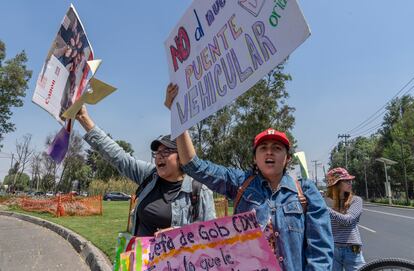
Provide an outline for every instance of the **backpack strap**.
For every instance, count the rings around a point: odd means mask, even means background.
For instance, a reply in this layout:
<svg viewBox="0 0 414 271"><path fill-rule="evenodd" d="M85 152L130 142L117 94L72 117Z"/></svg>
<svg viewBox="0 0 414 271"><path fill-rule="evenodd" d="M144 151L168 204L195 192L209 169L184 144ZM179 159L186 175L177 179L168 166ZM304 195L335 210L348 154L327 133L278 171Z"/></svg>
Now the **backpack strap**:
<svg viewBox="0 0 414 271"><path fill-rule="evenodd" d="M138 187L136 190L134 198L131 198L131 200L129 208L128 222L127 227L127 232L130 232L130 225L132 210L135 210L137 202L139 196L148 184L153 180L153 176L156 172L156 167L154 167L149 174L142 182ZM132 229L132 234L135 235L136 233L137 227L138 226L136 225L135 229ZM136 224L138 224L138 218L135 222Z"/></svg>
<svg viewBox="0 0 414 271"><path fill-rule="evenodd" d="M302 180L299 182L300 181L296 178L295 177L295 182L298 193L298 197L300 202L302 206L303 212L306 213L307 211L307 200L305 196L304 195L301 184Z"/></svg>
<svg viewBox="0 0 414 271"><path fill-rule="evenodd" d="M256 176L257 175L250 175L239 188L235 199L234 202L233 206L233 210L235 211L239 203L244 192L251 182Z"/></svg>
<svg viewBox="0 0 414 271"><path fill-rule="evenodd" d="M202 183L199 182L193 179L192 184L191 202L190 213L194 222L195 220L196 222L199 217L199 203L200 195L202 187Z"/></svg>
<svg viewBox="0 0 414 271"><path fill-rule="evenodd" d="M139 185L135 193L135 199L136 201L138 197L147 185L152 181L153 177L153 176L156 172L156 167L154 167L151 171L149 175L145 178L141 184L142 185Z"/></svg>

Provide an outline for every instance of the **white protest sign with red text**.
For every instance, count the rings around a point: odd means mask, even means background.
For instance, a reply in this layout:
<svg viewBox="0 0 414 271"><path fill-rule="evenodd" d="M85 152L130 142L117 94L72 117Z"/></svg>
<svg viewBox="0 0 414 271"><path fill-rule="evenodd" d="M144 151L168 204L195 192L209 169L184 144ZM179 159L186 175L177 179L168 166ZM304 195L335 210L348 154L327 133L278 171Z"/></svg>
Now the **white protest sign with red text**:
<svg viewBox="0 0 414 271"><path fill-rule="evenodd" d="M203 119L211 115L229 103L249 89L275 67L284 60L310 35L310 31L296 0L195 0L172 31L165 43L170 79L172 83L178 84L179 92L171 108L171 131L174 138Z"/></svg>

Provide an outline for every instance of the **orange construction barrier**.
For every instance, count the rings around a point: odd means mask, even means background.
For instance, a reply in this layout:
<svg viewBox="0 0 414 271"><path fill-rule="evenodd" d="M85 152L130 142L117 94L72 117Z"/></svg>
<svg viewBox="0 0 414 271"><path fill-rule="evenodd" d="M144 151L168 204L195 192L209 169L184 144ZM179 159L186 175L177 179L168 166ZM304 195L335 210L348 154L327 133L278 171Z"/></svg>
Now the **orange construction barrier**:
<svg viewBox="0 0 414 271"><path fill-rule="evenodd" d="M67 194L65 195L59 195L55 197L48 199L37 199L25 198L21 200L20 207L24 210L29 211L44 212L48 212L58 217L67 215L72 216L76 215L80 216L97 215L102 215L103 211L102 206L102 196L97 196L82 198L77 198L72 195L74 194Z"/></svg>
<svg viewBox="0 0 414 271"><path fill-rule="evenodd" d="M127 227L126 231L128 232L130 231L132 226L132 222L131 220L133 216L132 215L133 210L135 209L136 195L131 195L131 199L128 201L130 202L129 207L128 218Z"/></svg>
<svg viewBox="0 0 414 271"><path fill-rule="evenodd" d="M10 197L0 197L0 204L1 204L8 201Z"/></svg>
<svg viewBox="0 0 414 271"><path fill-rule="evenodd" d="M51 215L56 215L57 205L57 201L48 199L38 199L24 198L20 201L19 205L23 210L28 211L47 212L53 214Z"/></svg>

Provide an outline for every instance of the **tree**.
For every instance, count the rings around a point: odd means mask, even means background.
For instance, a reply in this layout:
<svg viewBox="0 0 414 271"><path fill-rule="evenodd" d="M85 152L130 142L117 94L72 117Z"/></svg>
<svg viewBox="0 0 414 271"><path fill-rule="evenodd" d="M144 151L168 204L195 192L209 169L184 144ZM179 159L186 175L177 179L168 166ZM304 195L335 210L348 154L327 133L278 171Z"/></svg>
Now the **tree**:
<svg viewBox="0 0 414 271"><path fill-rule="evenodd" d="M385 174L382 163L376 162L376 158L384 157L399 162L388 169L388 174L391 178L392 191L398 193L402 192L407 193L409 197L413 197L414 163L414 97L406 95L392 100L386 108L386 112L383 119L382 126L378 131L369 137L359 137L350 140L348 144L348 155L349 159L348 168L351 174L356 175L356 181L354 187L355 191L361 195L365 195L365 174L366 172L369 194L370 197L381 197L385 196L385 190L384 186ZM344 166L344 153L345 151L343 143L339 143L331 152L330 163L331 167Z"/></svg>
<svg viewBox="0 0 414 271"><path fill-rule="evenodd" d="M56 177L53 173L45 173L47 174L43 175L40 181L40 189L45 192L48 191L52 190L55 185Z"/></svg>
<svg viewBox="0 0 414 271"><path fill-rule="evenodd" d="M31 181L31 188L35 189L36 191L39 190L39 187L41 179L40 174L42 159L42 154L38 152L34 152L31 158L31 172L32 176Z"/></svg>
<svg viewBox="0 0 414 271"><path fill-rule="evenodd" d="M394 99L387 108L388 111L384 119L384 127L383 131L384 137L383 152L385 157L389 158L398 162L399 163L390 168L390 174L395 177L393 182L391 182L394 186L394 191L398 192L402 192L406 194L411 198L413 194L413 189L412 189L414 174L414 160L412 159L414 152L414 119L413 115L414 111L414 98L407 95L400 98ZM407 196L407 204L409 204Z"/></svg>
<svg viewBox="0 0 414 271"><path fill-rule="evenodd" d="M92 172L93 179L99 179L104 181L108 181L112 178L116 179L121 177L117 169L113 167L96 151L91 148L86 151L86 163L90 168ZM128 153L132 156L134 152L132 148L131 144L123 140L117 140L116 142ZM107 135L112 137L109 134Z"/></svg>
<svg viewBox="0 0 414 271"><path fill-rule="evenodd" d="M40 175L39 177L40 185L39 185L42 191L46 191L50 190L55 186L57 175L58 170L59 166L55 162L46 152L42 152L41 154L40 161ZM53 135L48 135L45 141L45 147L48 148L52 142L54 137Z"/></svg>
<svg viewBox="0 0 414 271"><path fill-rule="evenodd" d="M31 159L31 157L34 151L33 150L30 145L31 145L31 140L32 136L31 134L27 134L25 135L24 135L21 141L16 140L16 162L15 166L16 170L16 174L14 176L14 180L12 183L13 186L16 182L16 181L25 170L27 166Z"/></svg>
<svg viewBox="0 0 414 271"><path fill-rule="evenodd" d="M61 164L56 164L45 152L36 157L36 162L33 161L32 168L32 174L38 179L36 179L39 183L42 190L53 190L57 191L68 192L72 190L74 181L78 181L83 188L87 188L92 174L89 166L85 164L85 158L82 138L77 132L73 132L70 138L69 147L65 157ZM57 133L53 135L49 135L46 140L46 147L49 147Z"/></svg>
<svg viewBox="0 0 414 271"><path fill-rule="evenodd" d="M4 177L4 185L9 185L11 191L25 191L29 190L29 185L30 177L25 173L18 174L14 173L12 173L12 170L10 170L8 175ZM18 177L15 176L17 175Z"/></svg>
<svg viewBox="0 0 414 271"><path fill-rule="evenodd" d="M198 153L201 157L224 165L247 169L251 166L253 159L252 147L254 137L257 133L270 127L286 132L290 138L292 143L294 143L293 137L290 132L293 126L295 121L293 116L294 108L287 105L285 100L289 97L285 85L287 81L291 80L291 76L287 74L283 73L284 64L280 64L262 80L241 96L234 102L198 124L190 130L193 139Z"/></svg>
<svg viewBox="0 0 414 271"><path fill-rule="evenodd" d="M12 107L23 107L23 98L25 97L28 86L28 82L31 78L32 72L26 68L27 57L24 51L16 55L15 57L4 62L6 55L6 50L5 45L0 39L0 142L4 137L4 135L15 130L15 125L9 120L14 112L11 111ZM0 149L3 147L0 144Z"/></svg>
<svg viewBox="0 0 414 271"><path fill-rule="evenodd" d="M334 148L331 152L330 157L330 168L343 167L345 167L345 145L343 142L339 142ZM352 142L348 142L349 145Z"/></svg>
<svg viewBox="0 0 414 271"><path fill-rule="evenodd" d="M358 137L348 141L348 170L350 174L355 176L354 188L355 194L366 196L365 183L365 173L366 175L368 188L370 197L377 196L379 197L384 195L383 183L382 178L384 176L381 169L381 165L376 162L375 159L381 156L378 152L378 143L381 137L377 134L369 137ZM332 150L330 160L330 168L340 167L344 167L345 161L345 147L343 142L339 142L337 146Z"/></svg>
<svg viewBox="0 0 414 271"><path fill-rule="evenodd" d="M90 181L91 170L89 166L85 164L85 159L83 149L83 140L79 133L73 132L71 136L69 148L64 160L62 161L63 166L61 176L58 184L56 187L56 191L61 190L59 191L70 192L73 188L73 182L76 181L81 184L82 187L86 188Z"/></svg>

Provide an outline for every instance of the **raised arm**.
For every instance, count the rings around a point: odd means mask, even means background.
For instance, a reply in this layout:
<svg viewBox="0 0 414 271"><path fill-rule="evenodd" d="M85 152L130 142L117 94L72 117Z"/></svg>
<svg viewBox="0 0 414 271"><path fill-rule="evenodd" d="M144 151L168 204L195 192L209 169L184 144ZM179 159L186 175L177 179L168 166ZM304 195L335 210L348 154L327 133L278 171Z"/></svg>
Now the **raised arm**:
<svg viewBox="0 0 414 271"><path fill-rule="evenodd" d="M152 172L154 165L145 161L137 160L128 153L103 131L98 127L95 124L88 114L85 106L83 106L76 117L87 133L85 134L84 138L93 149L99 152L102 157L118 170L121 174L129 178L139 184Z"/></svg>
<svg viewBox="0 0 414 271"><path fill-rule="evenodd" d="M222 194L231 199L233 199L236 195L239 187L247 177L243 171L238 169L230 168L215 164L209 161L205 161L197 157L191 138L187 130L176 139L179 158L184 172L198 181L206 185L207 187L216 192ZM166 91L165 106L170 109L174 99L178 93L178 85L169 84Z"/></svg>
<svg viewBox="0 0 414 271"><path fill-rule="evenodd" d="M187 164L195 157L196 153L190 136L189 135L188 131L187 130L179 136L177 138L177 146L181 164L185 165ZM165 100L164 105L170 110L174 99L178 93L178 86L174 84L170 83L167 87Z"/></svg>

